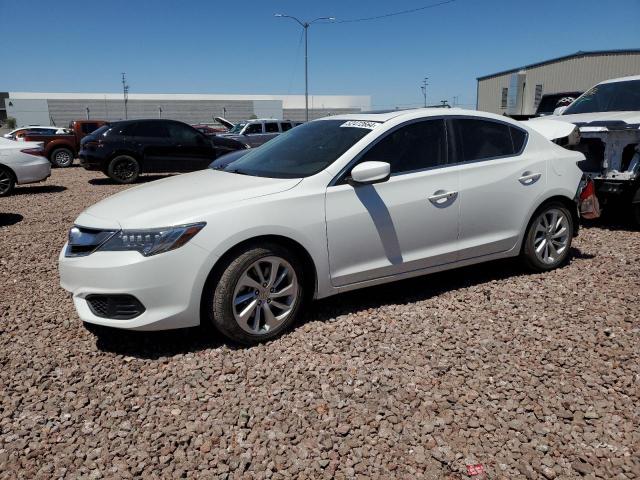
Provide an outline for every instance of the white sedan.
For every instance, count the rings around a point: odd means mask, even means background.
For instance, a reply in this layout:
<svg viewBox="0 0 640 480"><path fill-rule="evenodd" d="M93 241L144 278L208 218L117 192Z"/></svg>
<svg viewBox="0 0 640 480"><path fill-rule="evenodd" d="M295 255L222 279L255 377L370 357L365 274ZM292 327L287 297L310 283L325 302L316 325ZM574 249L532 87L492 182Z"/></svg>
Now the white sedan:
<svg viewBox="0 0 640 480"><path fill-rule="evenodd" d="M134 330L160 330L210 323L221 333L240 344L251 344L273 338L292 326L306 299L324 297L359 288L501 258L521 256L528 266L540 272L555 268L566 262L579 220L576 198L582 174L576 163L585 157L552 143L528 125L487 113L454 109L421 109L328 117L299 126L241 157L221 170L210 169L145 184L112 196L87 209L77 218L59 258L61 285L71 293L80 318L88 323Z"/></svg>
<svg viewBox="0 0 640 480"><path fill-rule="evenodd" d="M51 172L51 164L45 156L41 142L18 142L0 137L0 197L7 196L11 194L16 184L24 184L38 182L44 180L50 176Z"/></svg>

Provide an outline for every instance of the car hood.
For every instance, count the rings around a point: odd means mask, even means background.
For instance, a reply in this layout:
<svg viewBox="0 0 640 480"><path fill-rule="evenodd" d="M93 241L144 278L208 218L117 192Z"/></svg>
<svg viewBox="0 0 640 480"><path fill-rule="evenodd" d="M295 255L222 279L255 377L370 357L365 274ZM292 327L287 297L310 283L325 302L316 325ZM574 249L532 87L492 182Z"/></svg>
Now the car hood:
<svg viewBox="0 0 640 480"><path fill-rule="evenodd" d="M242 175L208 169L151 182L129 189L107 198L87 209L76 220L76 224L84 227L103 229L132 229L164 227L201 221L216 210L232 208L235 203L262 196L278 193L292 188L299 183L302 179L279 179Z"/></svg>
<svg viewBox="0 0 640 480"><path fill-rule="evenodd" d="M582 127L594 122L597 122L598 125L607 123L618 124L624 123L632 125L640 124L640 111L614 111L612 112L600 112L566 115L555 115L542 117L545 119L554 120L576 124ZM531 121L534 122L539 120L537 118Z"/></svg>

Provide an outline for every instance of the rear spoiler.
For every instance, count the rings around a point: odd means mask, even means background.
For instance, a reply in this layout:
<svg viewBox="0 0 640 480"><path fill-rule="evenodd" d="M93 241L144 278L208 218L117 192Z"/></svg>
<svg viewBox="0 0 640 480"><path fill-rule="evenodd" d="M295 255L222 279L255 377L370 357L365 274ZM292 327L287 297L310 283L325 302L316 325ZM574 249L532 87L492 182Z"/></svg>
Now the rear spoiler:
<svg viewBox="0 0 640 480"><path fill-rule="evenodd" d="M562 146L576 145L580 140L580 132L578 127L572 123L561 121L542 118L536 118L538 119L522 122L532 129L536 131L549 140Z"/></svg>

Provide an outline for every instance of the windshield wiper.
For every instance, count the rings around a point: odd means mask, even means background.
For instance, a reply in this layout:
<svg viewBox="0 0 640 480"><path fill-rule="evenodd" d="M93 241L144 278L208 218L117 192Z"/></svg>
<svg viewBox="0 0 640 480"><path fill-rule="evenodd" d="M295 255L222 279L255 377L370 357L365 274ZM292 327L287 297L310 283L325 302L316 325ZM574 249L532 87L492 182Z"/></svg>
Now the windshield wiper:
<svg viewBox="0 0 640 480"><path fill-rule="evenodd" d="M242 171L239 169L232 169L230 170L223 170L230 173L231 173L243 175L250 175L249 173Z"/></svg>

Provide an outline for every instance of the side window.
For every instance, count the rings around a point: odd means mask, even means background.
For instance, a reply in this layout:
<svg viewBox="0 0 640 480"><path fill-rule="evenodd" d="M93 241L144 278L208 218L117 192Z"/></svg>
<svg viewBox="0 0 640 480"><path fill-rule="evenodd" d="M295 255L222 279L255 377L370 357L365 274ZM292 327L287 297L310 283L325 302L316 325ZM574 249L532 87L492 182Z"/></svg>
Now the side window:
<svg viewBox="0 0 640 480"><path fill-rule="evenodd" d="M277 122L266 122L265 125L265 132L268 133L279 133L278 124Z"/></svg>
<svg viewBox="0 0 640 480"><path fill-rule="evenodd" d="M387 135L362 156L359 163L367 161L382 161L391 164L391 174L406 172L439 166L447 163L447 146L444 119L435 119L416 122L400 128Z"/></svg>
<svg viewBox="0 0 640 480"><path fill-rule="evenodd" d="M98 125L95 123L85 123L81 125L81 131L85 134L87 134L91 133L97 129Z"/></svg>
<svg viewBox="0 0 640 480"><path fill-rule="evenodd" d="M280 123L280 124L282 132L284 132L289 130L293 127L292 126L290 122L284 122Z"/></svg>
<svg viewBox="0 0 640 480"><path fill-rule="evenodd" d="M113 129L115 133L124 136L133 136L136 134L135 132L138 125L137 123L128 123L130 124L125 124L120 126Z"/></svg>
<svg viewBox="0 0 640 480"><path fill-rule="evenodd" d="M192 144L196 142L196 137L199 137L199 134L193 129L185 125L177 123L170 122L166 124L166 126L171 140L184 143Z"/></svg>
<svg viewBox="0 0 640 480"><path fill-rule="evenodd" d="M515 153L518 154L523 148L527 137L527 133L522 129L511 126L510 130Z"/></svg>
<svg viewBox="0 0 640 480"><path fill-rule="evenodd" d="M168 137L168 133L164 123L160 122L141 122L136 124L136 127L134 131L134 135L138 137L164 138Z"/></svg>
<svg viewBox="0 0 640 480"><path fill-rule="evenodd" d="M511 139L510 126L505 123L466 118L452 120L454 128L456 140L457 162L466 162L495 157L514 155L514 147Z"/></svg>
<svg viewBox="0 0 640 480"><path fill-rule="evenodd" d="M262 132L262 124L260 123L255 123L251 124L246 127L245 134L261 134Z"/></svg>

